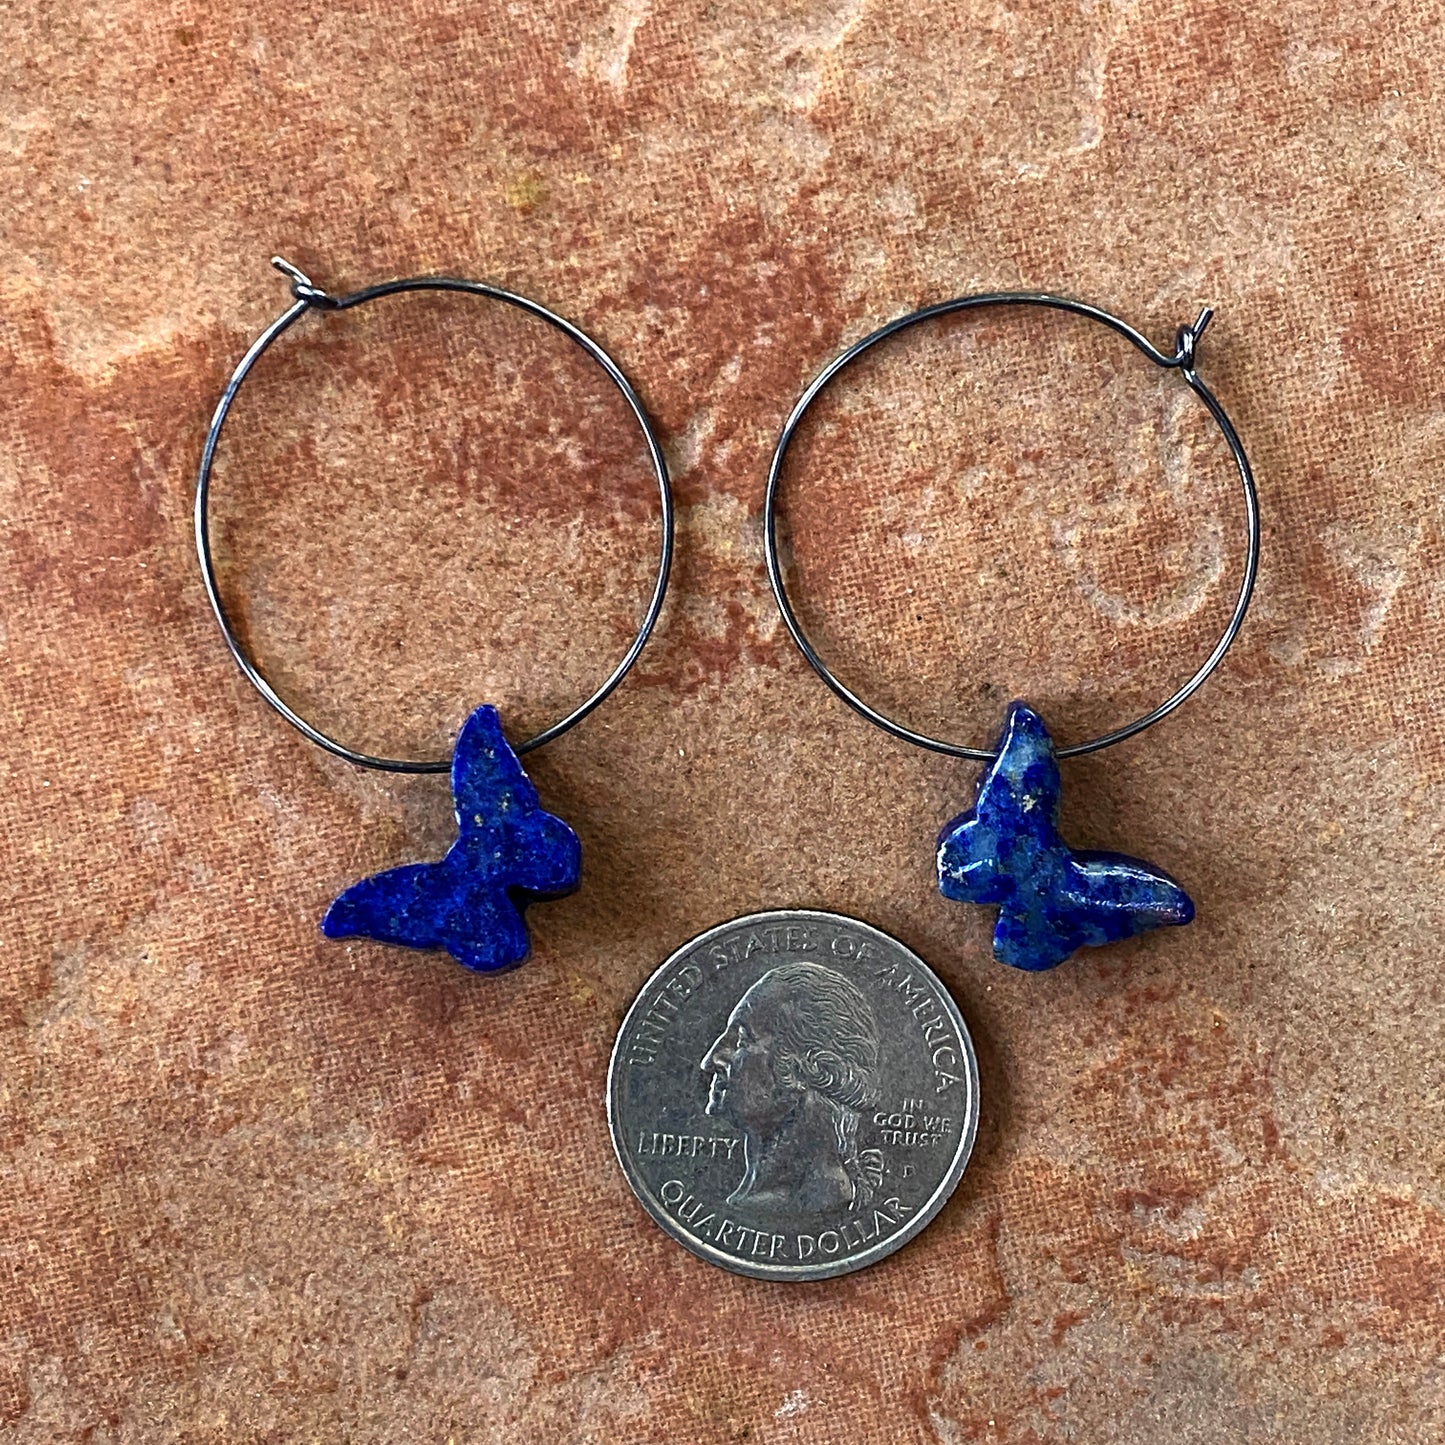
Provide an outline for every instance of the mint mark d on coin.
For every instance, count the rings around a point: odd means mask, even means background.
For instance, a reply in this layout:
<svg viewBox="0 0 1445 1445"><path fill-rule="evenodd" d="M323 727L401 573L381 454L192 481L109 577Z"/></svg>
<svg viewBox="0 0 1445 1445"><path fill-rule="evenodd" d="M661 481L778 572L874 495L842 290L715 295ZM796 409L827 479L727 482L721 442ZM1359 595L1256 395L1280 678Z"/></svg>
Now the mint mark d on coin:
<svg viewBox="0 0 1445 1445"><path fill-rule="evenodd" d="M747 916L719 926L684 945L649 978L622 1023L609 1069L608 1110L614 1146L631 1187L659 1226L692 1252L731 1271L769 1279L814 1280L848 1272L880 1260L913 1237L936 1215L964 1172L979 1118L977 1067L968 1031L951 997L925 963L895 939L858 920L821 912L784 911Z"/></svg>

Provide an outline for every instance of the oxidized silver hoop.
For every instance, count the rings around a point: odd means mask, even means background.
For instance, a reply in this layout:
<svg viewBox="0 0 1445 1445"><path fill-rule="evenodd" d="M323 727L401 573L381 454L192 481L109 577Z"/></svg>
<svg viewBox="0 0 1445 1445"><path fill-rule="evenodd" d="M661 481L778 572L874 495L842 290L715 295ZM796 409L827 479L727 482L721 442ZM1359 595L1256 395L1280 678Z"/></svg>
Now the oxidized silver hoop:
<svg viewBox="0 0 1445 1445"><path fill-rule="evenodd" d="M779 552L777 521L781 478L788 449L807 411L820 394L846 367L883 341L912 326L961 311L987 307L1020 306L1052 309L1095 320L1129 341L1156 366L1177 371L1206 408L1226 440L1236 465L1244 497L1247 543L1244 571L1235 606L1221 637L1197 671L1170 697L1145 715L1089 741L1057 749L1055 757L1066 758L1095 752L1138 734L1171 713L1196 692L1222 660L1240 630L1250 602L1258 570L1261 541L1258 499L1252 472L1240 438L1223 407L1195 370L1196 347L1214 313L1205 307L1193 324L1179 329L1173 354L1160 351L1142 334L1117 317L1086 303L1048 294L1000 292L965 296L922 308L889 323L854 343L825 367L802 394L784 424L769 469L764 512L764 544L769 581L786 626L803 655L832 691L863 717L898 739L944 754L984 762L993 761L998 752L929 736L890 718L867 703L836 676L806 634L787 593Z"/></svg>
<svg viewBox="0 0 1445 1445"><path fill-rule="evenodd" d="M242 384L265 351L309 311L332 312L347 310L390 295L419 291L458 292L508 304L547 323L579 346L600 367L625 400L643 434L661 502L661 540L655 583L640 625L619 663L590 696L564 717L512 749L521 755L556 739L588 715L617 687L636 661L655 626L665 598L674 550L674 504L661 443L637 393L608 353L577 326L530 299L481 282L445 277L418 277L389 281L341 296L333 296L318 287L297 268L277 256L271 263L290 279L293 304L257 337L232 373L213 416L203 450L197 480L194 516L197 552L206 593L226 643L238 666L270 706L306 737L329 752L359 766L406 774L441 773L453 768L452 758L422 761L383 758L356 751L316 728L281 698L239 640L220 593L211 546L209 512L212 469L223 426Z"/></svg>

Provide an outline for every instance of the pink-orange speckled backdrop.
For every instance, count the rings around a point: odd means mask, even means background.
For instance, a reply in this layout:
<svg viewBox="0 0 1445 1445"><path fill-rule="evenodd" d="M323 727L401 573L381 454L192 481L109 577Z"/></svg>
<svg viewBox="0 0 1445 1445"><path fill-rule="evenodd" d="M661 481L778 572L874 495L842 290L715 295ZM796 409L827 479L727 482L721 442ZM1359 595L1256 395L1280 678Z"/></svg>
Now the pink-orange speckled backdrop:
<svg viewBox="0 0 1445 1445"><path fill-rule="evenodd" d="M1096 1442L1100 1445L1433 1443L1445 1436L1444 711L1445 14L1438 3L1173 0L583 0L583 4L62 1L11 7L0 52L0 837L0 1435L21 1445L79 1442ZM313 748L262 707L223 651L193 561L187 508L209 411L236 357L286 301L273 250L338 290L427 270L485 277L552 304L617 353L657 417L676 476L681 551L666 615L642 664L605 709L532 760L532 776L587 849L583 891L534 913L535 959L505 979L470 978L442 957L323 942L315 921L334 890L364 871L440 850L451 824L443 782L361 773ZM831 699L779 628L761 570L761 481L781 416L824 358L900 310L967 290L1053 288L1118 310L1162 344L1207 301L1219 308L1200 360L1252 448L1265 509L1267 562L1242 642L1197 700L1141 739L1066 767L1066 826L1078 842L1150 856L1190 885L1199 921L1025 977L991 962L985 914L944 903L930 881L933 832L969 798L972 769L892 742ZM518 733L557 715L610 666L632 628L655 549L656 500L627 414L587 364L525 317L433 298L307 319L244 392L217 470L217 527L226 591L277 682L326 724L371 747L438 752L474 703L495 700ZM1225 617L1243 554L1238 485L1176 380L1084 324L998 314L912 336L851 376L803 437L787 487L801 605L846 678L917 723L982 740L1017 693L1073 740L1156 701L1195 664ZM856 912L915 946L948 981L977 1035L985 1104L976 1160L938 1222L880 1268L810 1288L750 1283L698 1263L649 1224L613 1164L601 1100L612 1035L639 982L682 939L735 913L794 904Z"/></svg>

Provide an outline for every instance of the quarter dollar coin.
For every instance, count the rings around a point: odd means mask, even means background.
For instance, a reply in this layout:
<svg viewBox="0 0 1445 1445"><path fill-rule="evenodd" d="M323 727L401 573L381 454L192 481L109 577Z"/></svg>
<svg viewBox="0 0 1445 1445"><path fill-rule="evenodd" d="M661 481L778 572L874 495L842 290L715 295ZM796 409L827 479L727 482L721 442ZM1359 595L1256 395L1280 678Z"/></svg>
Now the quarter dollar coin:
<svg viewBox="0 0 1445 1445"><path fill-rule="evenodd" d="M622 1023L608 1070L608 1118L614 1146L627 1180L652 1218L681 1245L712 1264L756 1278L808 1281L844 1274L878 1262L914 1237L938 1214L964 1172L975 1138L979 1111L977 1066L972 1041L955 1003L928 965L898 941L864 922L825 912L790 910L749 915L715 927L678 949L647 981Z"/></svg>

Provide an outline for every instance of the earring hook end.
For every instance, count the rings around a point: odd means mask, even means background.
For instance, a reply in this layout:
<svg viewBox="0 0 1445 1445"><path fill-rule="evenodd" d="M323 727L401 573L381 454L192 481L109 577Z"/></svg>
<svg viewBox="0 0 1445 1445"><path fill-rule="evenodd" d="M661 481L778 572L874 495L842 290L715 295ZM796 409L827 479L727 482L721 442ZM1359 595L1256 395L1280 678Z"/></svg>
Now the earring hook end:
<svg viewBox="0 0 1445 1445"><path fill-rule="evenodd" d="M1173 360L1174 364L1187 371L1193 371L1197 344L1214 317L1214 308L1205 305L1192 325L1179 327L1176 339L1176 350Z"/></svg>
<svg viewBox="0 0 1445 1445"><path fill-rule="evenodd" d="M337 300L321 288L317 287L304 272L281 256L277 255L271 258L271 265L291 282L291 293L295 299L312 306L334 309L338 306Z"/></svg>

